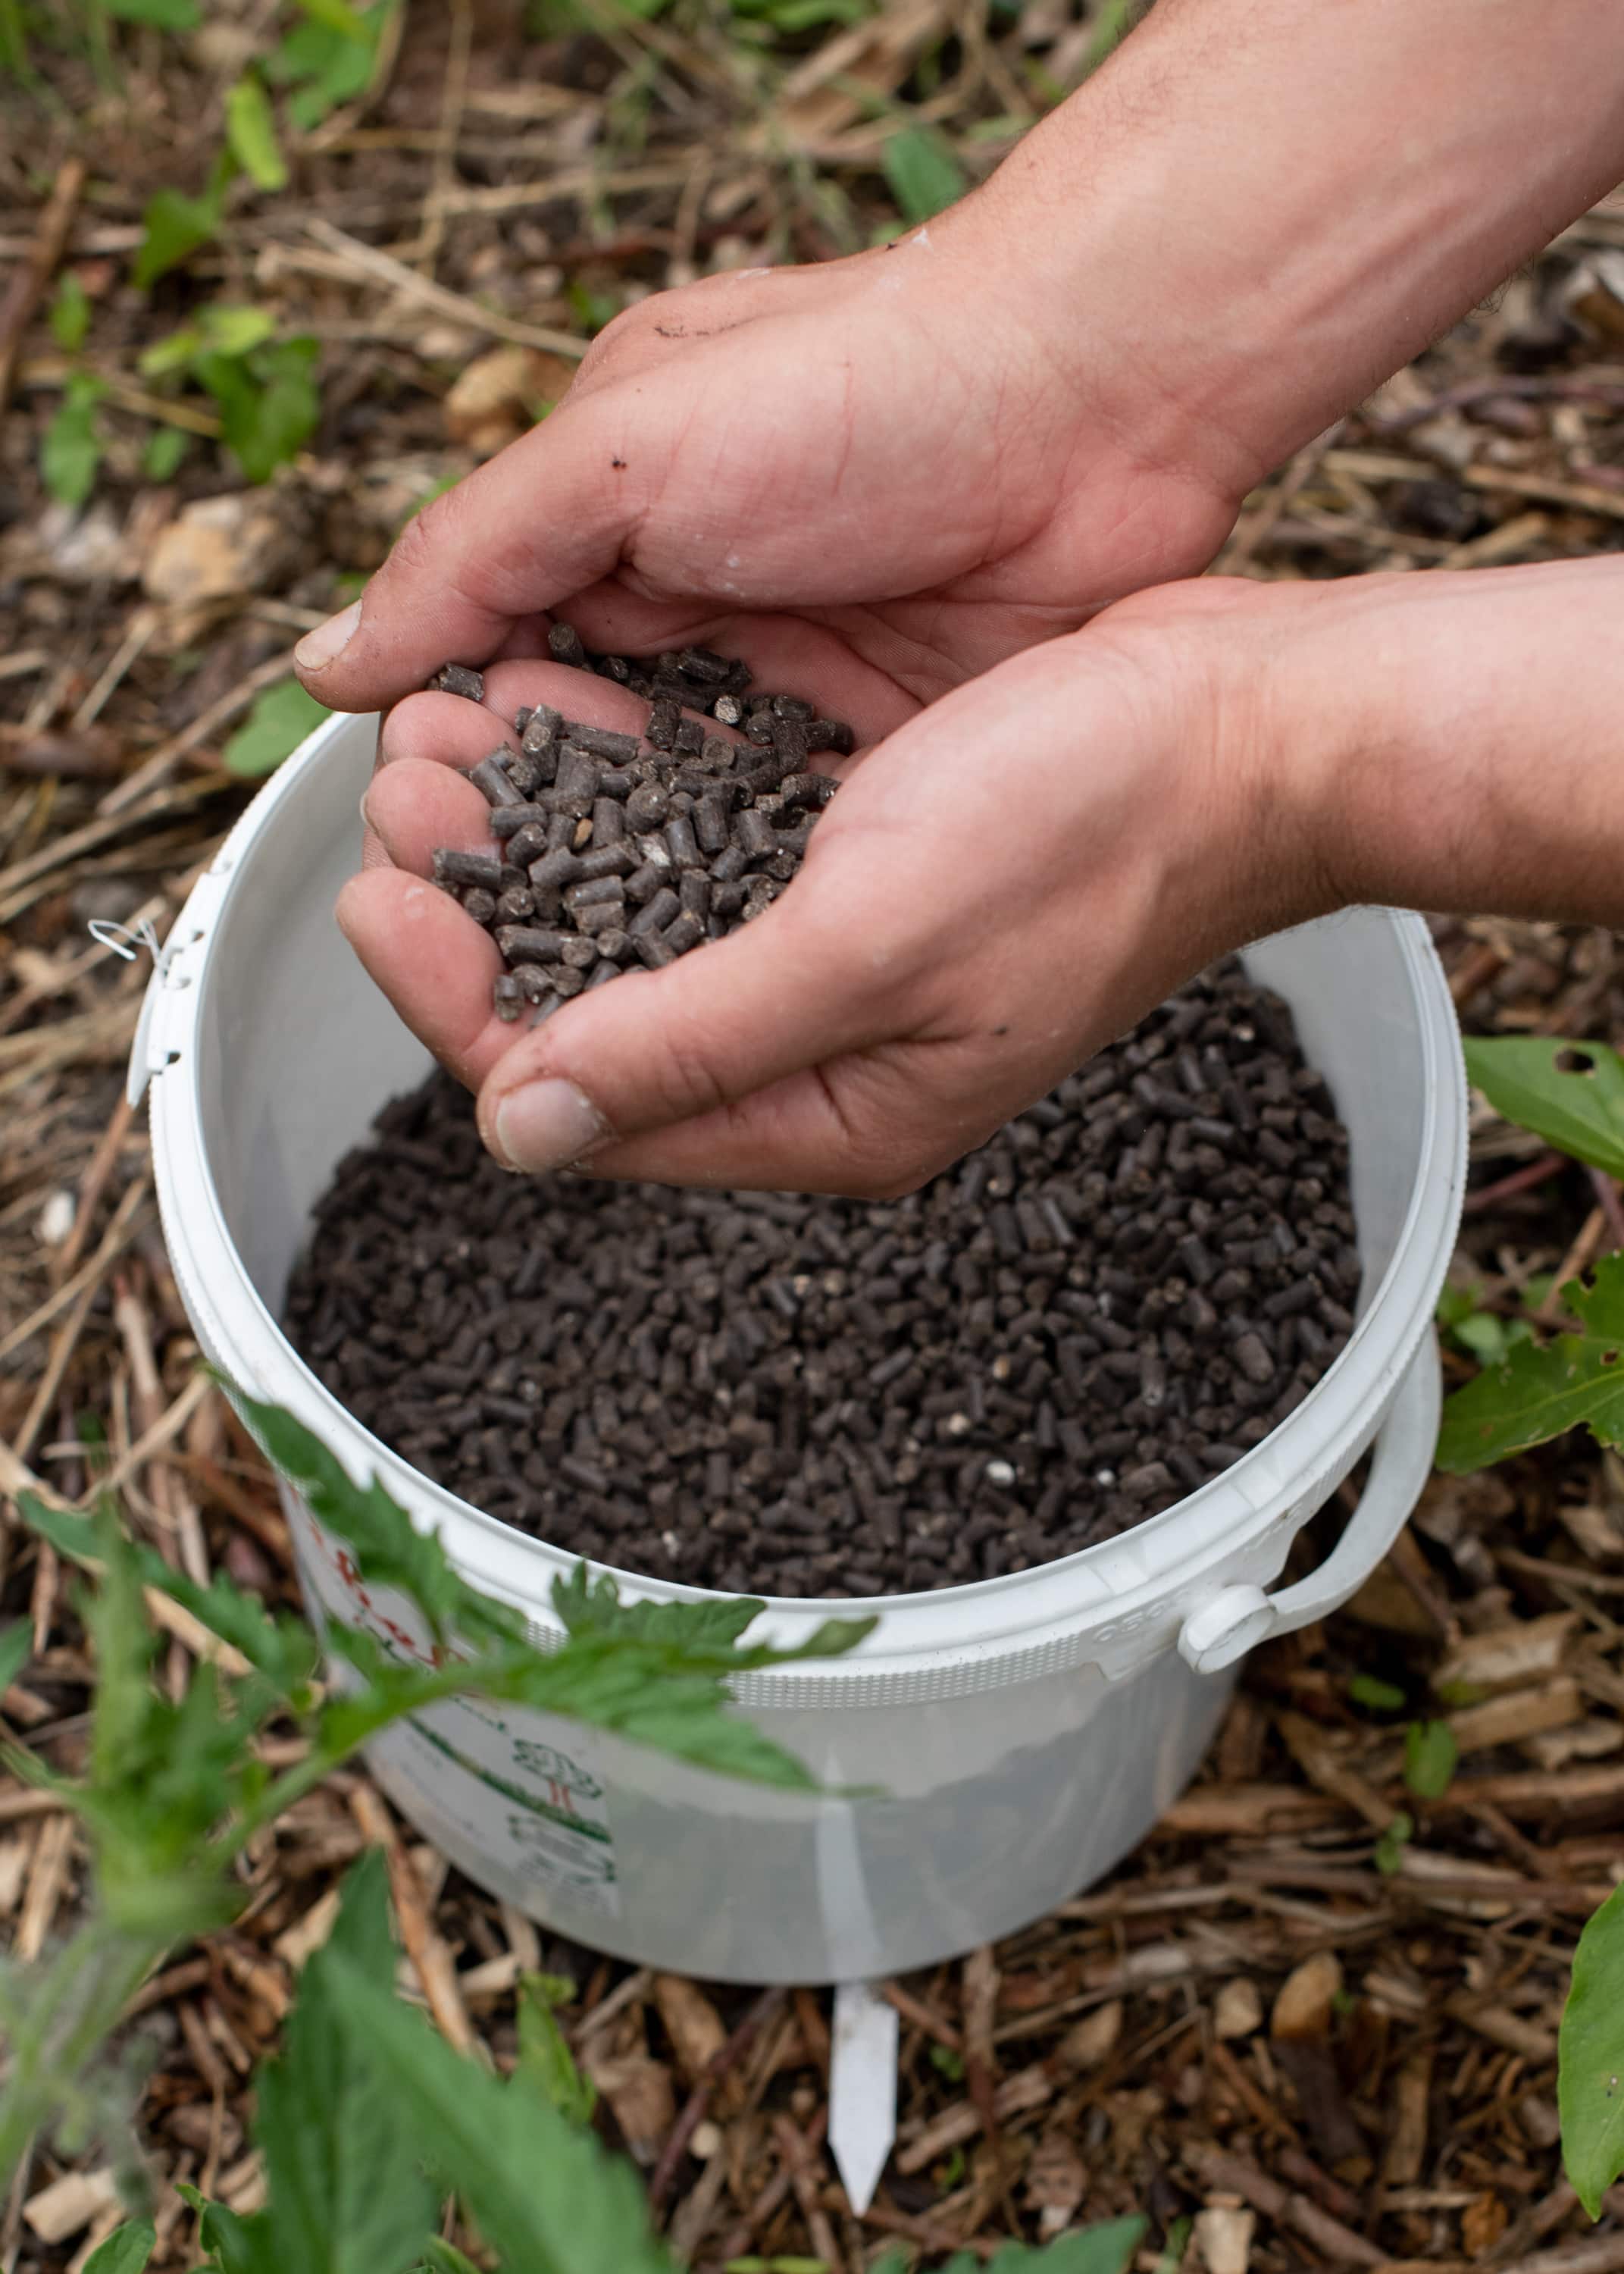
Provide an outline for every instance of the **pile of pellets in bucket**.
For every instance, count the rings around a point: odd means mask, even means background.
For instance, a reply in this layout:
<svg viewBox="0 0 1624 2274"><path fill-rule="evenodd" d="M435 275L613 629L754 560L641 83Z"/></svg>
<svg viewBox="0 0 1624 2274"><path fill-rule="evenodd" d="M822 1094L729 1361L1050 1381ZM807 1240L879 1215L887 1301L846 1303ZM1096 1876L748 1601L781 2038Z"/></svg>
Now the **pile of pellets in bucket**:
<svg viewBox="0 0 1624 2274"><path fill-rule="evenodd" d="M574 1177L515 1180L482 1152L468 1097L443 1073L383 1109L372 1139L339 1163L289 1288L288 1333L335 1397L418 1471L479 1509L562 1549L632 1573L739 1593L844 1598L926 1591L1026 1570L1115 1535L1220 1474L1294 1409L1344 1344L1360 1281L1343 1132L1322 1079L1303 1063L1288 1005L1229 964L1194 983L949 1171L900 1201L678 1189Z"/></svg>
<svg viewBox="0 0 1624 2274"><path fill-rule="evenodd" d="M855 744L849 725L818 716L812 702L789 694L749 694L749 667L697 645L643 660L590 654L573 629L556 623L548 635L552 658L625 686L650 703L644 738L573 720L545 704L517 712L518 750L503 742L470 772L490 806L494 849L437 848L432 876L493 937L506 968L494 983L494 1010L511 1023L530 1005L535 1025L575 997L636 968L654 969L758 916L798 871L813 825L838 785L808 762L825 749L848 756ZM450 664L431 684L480 701L484 674L470 666ZM706 731L695 712L743 736Z"/></svg>

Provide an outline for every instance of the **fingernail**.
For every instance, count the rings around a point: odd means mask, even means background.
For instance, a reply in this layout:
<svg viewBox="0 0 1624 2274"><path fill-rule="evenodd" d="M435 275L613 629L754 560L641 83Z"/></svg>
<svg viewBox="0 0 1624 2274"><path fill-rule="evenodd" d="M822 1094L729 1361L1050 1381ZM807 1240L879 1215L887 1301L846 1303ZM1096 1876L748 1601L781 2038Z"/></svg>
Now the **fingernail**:
<svg viewBox="0 0 1624 2274"><path fill-rule="evenodd" d="M494 1118L493 1131L498 1151L510 1168L537 1173L557 1170L575 1161L610 1133L605 1119L581 1090L566 1079L552 1078L520 1088L501 1100Z"/></svg>
<svg viewBox="0 0 1624 2274"><path fill-rule="evenodd" d="M362 604L358 599L310 632L295 646L295 660L301 668L312 672L325 669L341 654L361 623Z"/></svg>

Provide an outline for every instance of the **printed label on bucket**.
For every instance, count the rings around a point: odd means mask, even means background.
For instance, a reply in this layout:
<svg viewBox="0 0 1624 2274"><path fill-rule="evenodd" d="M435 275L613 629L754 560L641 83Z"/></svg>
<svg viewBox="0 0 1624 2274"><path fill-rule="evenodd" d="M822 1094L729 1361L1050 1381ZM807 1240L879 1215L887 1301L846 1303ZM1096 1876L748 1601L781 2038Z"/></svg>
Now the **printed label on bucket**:
<svg viewBox="0 0 1624 2274"><path fill-rule="evenodd" d="M427 1709L380 1736L371 1748L483 1854L575 1907L616 1917L620 1909L614 1848L597 1751L590 1731L566 1718L472 1698L455 1698ZM392 1658L432 1664L434 1649L412 1608L395 1590L366 1587L352 1556L289 1494L299 1569L312 1603L343 1624L369 1632Z"/></svg>

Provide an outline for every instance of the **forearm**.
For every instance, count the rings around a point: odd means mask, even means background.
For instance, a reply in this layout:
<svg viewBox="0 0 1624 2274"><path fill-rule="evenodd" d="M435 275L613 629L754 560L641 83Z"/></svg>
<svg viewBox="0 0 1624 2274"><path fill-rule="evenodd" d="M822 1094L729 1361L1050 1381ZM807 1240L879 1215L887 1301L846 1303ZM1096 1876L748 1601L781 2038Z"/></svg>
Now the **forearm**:
<svg viewBox="0 0 1624 2274"><path fill-rule="evenodd" d="M1458 575L1371 578L1237 600L1227 636L1230 750L1264 749L1278 804L1317 905L1371 901L1618 925L1624 922L1624 661L1616 630L1624 615L1624 561L1607 559Z"/></svg>
<svg viewBox="0 0 1624 2274"><path fill-rule="evenodd" d="M966 230L1002 244L1019 287L1048 308L1064 363L1096 384L1101 364L1125 373L1135 433L1173 451L1227 449L1242 488L1423 348L1624 175L1624 77L1617 69L1623 21L1616 0L1163 0L1108 65L1028 136L965 212Z"/></svg>

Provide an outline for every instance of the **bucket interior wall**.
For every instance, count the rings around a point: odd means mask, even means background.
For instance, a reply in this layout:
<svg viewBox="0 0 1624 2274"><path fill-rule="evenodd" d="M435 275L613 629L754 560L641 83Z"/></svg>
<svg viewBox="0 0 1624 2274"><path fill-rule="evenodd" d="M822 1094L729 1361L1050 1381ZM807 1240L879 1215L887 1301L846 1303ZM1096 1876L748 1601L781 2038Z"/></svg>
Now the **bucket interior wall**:
<svg viewBox="0 0 1624 2274"><path fill-rule="evenodd" d="M387 1008L339 933L331 913L337 892L359 860L358 802L372 770L372 722L357 719L356 731L310 771L245 849L232 893L217 925L199 1008L199 1081L206 1149L229 1233L261 1299L276 1316L313 1205L342 1152L361 1141L380 1104L425 1075L430 1057ZM1351 1137L1353 1195L1368 1299L1393 1257L1413 1193L1423 1139L1424 1065L1410 979L1398 937L1379 915L1355 910L1263 943L1247 953L1251 969L1292 1003L1306 1056L1326 1074Z"/></svg>
<svg viewBox="0 0 1624 2274"><path fill-rule="evenodd" d="M991 1603L971 1611L961 1643L934 1646L899 1675L907 1702L876 1691L857 1665L812 1698L751 1702L751 1713L828 1785L877 1785L883 1806L776 1797L604 1740L599 1766L620 1876L613 1916L517 1837L507 1803L523 1745L467 1706L394 1733L372 1756L403 1808L470 1875L565 1932L640 1962L744 1981L845 1979L921 1965L1014 1929L1110 1867L1181 1788L1206 1746L1235 1675L1195 1675L1173 1645L1177 1617L1169 1603L1160 1644L1124 1673L1049 1641L984 1689L973 1681ZM190 1128L167 1157L213 1182L228 1246L185 1260L234 1316L231 1339L251 1382L267 1330L245 1312L239 1269L274 1320L318 1195L384 1101L420 1080L432 1062L374 990L335 927L332 906L359 857L358 804L373 762L371 719L324 730L319 749L272 791L233 848L236 864L197 982ZM1352 1139L1352 1176L1368 1306L1412 1222L1428 1142L1427 1066L1412 947L1384 912L1356 912L1262 944L1247 960L1294 1005L1305 1052L1327 1076ZM1266 1583L1277 1575L1289 1535L1348 1470L1351 1438L1337 1461L1262 1448L1250 1458L1252 1504L1271 1512L1271 1527L1222 1576ZM190 1209L213 1224L206 1197L183 1188L166 1196L171 1240L191 1250ZM1399 1343L1425 1331L1432 1295L1423 1290L1418 1312L1368 1321L1368 1337ZM303 1556L312 1607L354 1623L342 1590L324 1591L320 1555ZM546 1575L528 1569L509 1600L539 1603ZM461 1552L485 1554L489 1525L462 1525ZM572 1724L539 1734L569 1750L583 1742ZM339 1425L328 1438L345 1457L360 1451ZM1371 1402L1364 1443L1380 1418ZM467 1757L449 1773L448 1747Z"/></svg>

